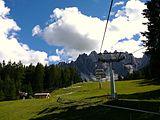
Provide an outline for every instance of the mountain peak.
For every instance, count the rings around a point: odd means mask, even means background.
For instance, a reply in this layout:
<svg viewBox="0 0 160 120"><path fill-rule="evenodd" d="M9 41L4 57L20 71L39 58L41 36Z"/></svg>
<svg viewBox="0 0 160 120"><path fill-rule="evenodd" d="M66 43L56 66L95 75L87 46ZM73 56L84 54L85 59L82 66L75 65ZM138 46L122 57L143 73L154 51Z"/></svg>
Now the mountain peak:
<svg viewBox="0 0 160 120"><path fill-rule="evenodd" d="M96 51L92 51L89 55L85 54L85 53L78 56L77 60L69 64L58 64L63 67L70 66L75 67L79 72L81 76L82 74L81 78L87 80L87 81L89 80L93 80L93 74L95 77L96 66L98 63L98 55ZM134 70L139 70L137 69L141 68L147 64L147 59L145 57L145 61L143 58L136 59L138 58L136 58L132 55L131 55L127 52L119 52L116 51L112 53L115 54L113 53L119 54L117 53L124 55L125 55L125 59L119 62L115 62L112 64L112 68L114 71L114 73L119 75L124 76L128 74L131 70L128 69L128 67L126 67L126 65L130 66L129 68L132 68ZM108 67L102 65L104 70L107 71L108 71ZM103 52L107 54L112 54L105 51ZM144 60L145 62L146 64L144 64ZM108 55L105 56L107 57L110 55L106 56ZM106 64L108 64L107 62Z"/></svg>

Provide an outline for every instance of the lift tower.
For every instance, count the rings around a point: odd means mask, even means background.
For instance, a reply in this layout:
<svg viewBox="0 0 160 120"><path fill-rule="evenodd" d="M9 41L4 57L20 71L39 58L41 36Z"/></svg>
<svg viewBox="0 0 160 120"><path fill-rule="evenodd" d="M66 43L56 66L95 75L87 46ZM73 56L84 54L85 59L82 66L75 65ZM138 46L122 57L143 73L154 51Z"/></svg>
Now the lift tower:
<svg viewBox="0 0 160 120"><path fill-rule="evenodd" d="M125 56L120 53L122 52L115 52L113 53L99 53L98 56L98 62L107 63L109 63L110 76L110 80L111 92L111 97L112 99L116 99L116 90L114 77L112 67L112 63L115 62L119 62L124 59L125 59Z"/></svg>

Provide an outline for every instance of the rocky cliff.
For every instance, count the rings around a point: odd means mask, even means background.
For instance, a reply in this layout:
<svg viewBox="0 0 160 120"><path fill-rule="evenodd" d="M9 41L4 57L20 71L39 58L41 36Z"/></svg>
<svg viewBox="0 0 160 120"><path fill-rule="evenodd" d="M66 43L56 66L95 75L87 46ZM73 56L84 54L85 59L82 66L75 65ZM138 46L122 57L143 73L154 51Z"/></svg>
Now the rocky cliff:
<svg viewBox="0 0 160 120"><path fill-rule="evenodd" d="M103 64L98 61L99 57L99 55L94 51L92 51L89 55L85 54L85 53L78 56L79 57L75 60L77 61L73 61L70 63L65 63L63 62L59 63L60 66L65 67L70 66L74 67L78 70L81 75L82 80L95 80L95 71L97 68L98 67L103 68L106 72L107 75L109 75L108 70L108 63L104 64ZM114 73L119 75L124 76L128 74L130 72L132 72L142 68L143 67L147 64L149 60L145 54L143 58L136 58L131 54L127 53L129 52L124 52L120 53L115 51L114 53L118 54L122 56L125 56L125 58L119 62L116 62L112 63L112 68L114 71ZM110 59L110 54L114 54L113 53L109 53L106 51L104 51L106 59Z"/></svg>

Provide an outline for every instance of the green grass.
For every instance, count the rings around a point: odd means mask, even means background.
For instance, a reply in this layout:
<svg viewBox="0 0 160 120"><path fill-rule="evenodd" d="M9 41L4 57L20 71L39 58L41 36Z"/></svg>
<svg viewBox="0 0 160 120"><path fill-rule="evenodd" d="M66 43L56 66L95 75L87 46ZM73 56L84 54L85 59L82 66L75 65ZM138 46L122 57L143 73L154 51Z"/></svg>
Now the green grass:
<svg viewBox="0 0 160 120"><path fill-rule="evenodd" d="M37 111L41 110L46 107L47 104L50 103L50 100L44 99L31 99L33 100L29 99L31 100L20 100L10 101L0 102L0 119L3 120L21 120L26 119L26 120L31 118L35 116L37 113Z"/></svg>
<svg viewBox="0 0 160 120"><path fill-rule="evenodd" d="M106 95L110 94L110 86L109 82L103 82L102 89L99 89L99 82L87 82L83 83L78 83L69 87L56 90L51 93L51 99L34 99L22 100L8 101L0 102L0 120L27 120L31 119L42 120L55 120L59 119L64 120L74 120L85 119L89 120L89 119L93 120L100 119L107 119L107 115L112 120L126 120L130 117L128 111L120 110L104 107L99 105L99 103L110 104L108 100ZM145 84L144 80L131 80L129 81L120 81L116 82L116 88L120 101L116 102L111 102L111 104L122 106L147 110L154 111L159 111L160 105L160 85L152 84ZM159 120L151 115L140 114L138 113L133 113L133 115L137 120L141 118L145 119L145 117L148 116L146 119ZM59 97L61 98L57 103L57 100Z"/></svg>

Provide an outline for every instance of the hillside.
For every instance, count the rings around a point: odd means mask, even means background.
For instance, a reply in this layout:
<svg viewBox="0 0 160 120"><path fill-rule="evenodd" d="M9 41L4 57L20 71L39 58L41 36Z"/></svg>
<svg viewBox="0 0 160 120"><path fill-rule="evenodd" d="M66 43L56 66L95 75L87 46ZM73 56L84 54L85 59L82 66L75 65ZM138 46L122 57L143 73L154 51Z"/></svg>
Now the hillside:
<svg viewBox="0 0 160 120"><path fill-rule="evenodd" d="M83 119L90 120L104 119L119 120L128 120L131 113L133 120L138 120L142 119L149 120L152 118L158 120L159 118L158 116L150 115L142 113L132 113L128 111L124 110L115 109L102 106L100 104L115 104L115 105L141 109L145 110L158 112L160 107L160 85L155 84L151 81L141 80L133 80L129 81L120 81L116 82L118 96L119 100L115 102L110 101L108 96L107 96L110 92L110 88L109 83L104 82L102 89L98 89L98 82L92 82L78 83L73 85L69 87L56 90L51 93L51 99L36 99L20 100L0 102L0 116L1 120L26 120L30 119L35 120L77 120Z"/></svg>

